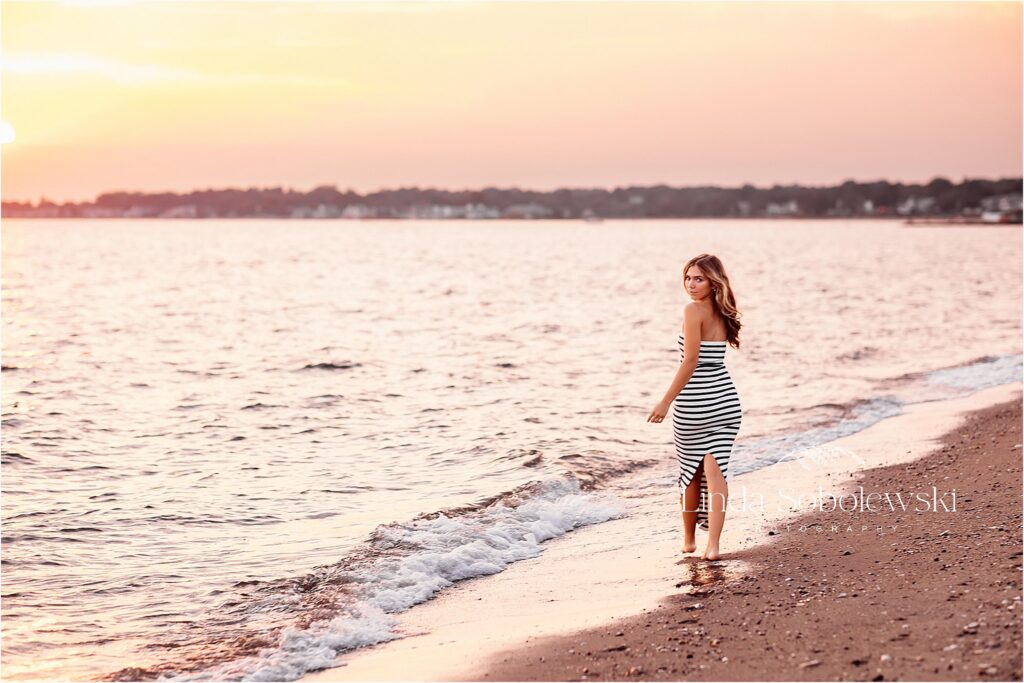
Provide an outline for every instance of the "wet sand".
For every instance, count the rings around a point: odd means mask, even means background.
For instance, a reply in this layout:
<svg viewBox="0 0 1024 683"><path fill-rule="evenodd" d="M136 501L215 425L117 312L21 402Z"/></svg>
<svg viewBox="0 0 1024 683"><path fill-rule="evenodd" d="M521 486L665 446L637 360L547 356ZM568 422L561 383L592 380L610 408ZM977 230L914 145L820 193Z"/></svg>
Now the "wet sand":
<svg viewBox="0 0 1024 683"><path fill-rule="evenodd" d="M482 677L488 680L1021 680L1021 401L1017 399L972 413L966 424L944 435L941 447L920 460L865 471L859 483L867 491L923 491L932 488L957 490L955 509L948 512L889 510L805 514L778 529L773 543L736 554L753 564L753 572L735 581L720 581L714 563L688 559L679 562L679 589L656 610L595 628L538 642L496 655Z"/></svg>
<svg viewBox="0 0 1024 683"><path fill-rule="evenodd" d="M870 530L800 531L796 513L780 505L729 513L719 562L698 561L707 535L698 529L698 556L682 557L679 509L674 491L661 485L628 493L629 517L578 530L546 543L543 556L515 563L499 574L462 582L400 616L401 639L340 655L337 667L307 674L300 680L575 680L627 678L750 680L771 679L870 679L904 675L908 655L919 668L918 678L1012 677L1015 655L1019 679L1019 643L1015 654L1010 639L1020 637L1020 448L1020 383L980 391L963 399L910 405L904 413L832 443L816 462L780 463L734 478L729 493L768 496L786 486L807 495L823 483L837 491L876 490L957 489L957 513L884 515L870 512ZM959 434L969 413L1007 402L1016 406L1016 422L1003 416L987 427L973 419L971 430L986 429L986 437L963 448L941 440L950 429ZM955 631L978 624L950 640L927 624L933 619ZM1001 583L994 605L975 603L991 592L989 575ZM903 586L911 586L915 606L930 608L915 612L902 602ZM921 562L943 585L920 584ZM996 667L994 676L962 667ZM1004 498L992 498L993 482L1003 488ZM995 615L1017 621L1015 633ZM836 521L818 512L807 520ZM917 600L923 586L929 588L928 601ZM964 480L974 461L978 474ZM927 455L933 462L908 465ZM866 521L843 513L843 521Z"/></svg>

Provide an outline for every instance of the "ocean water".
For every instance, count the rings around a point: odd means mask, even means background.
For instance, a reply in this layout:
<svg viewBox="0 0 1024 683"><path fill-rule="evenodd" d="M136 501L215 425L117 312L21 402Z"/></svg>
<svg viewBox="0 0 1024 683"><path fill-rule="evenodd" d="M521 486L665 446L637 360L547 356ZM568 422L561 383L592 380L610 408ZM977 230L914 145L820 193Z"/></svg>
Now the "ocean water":
<svg viewBox="0 0 1024 683"><path fill-rule="evenodd" d="M916 401L941 400L1021 378L1021 230L1013 227L903 226L897 222L750 220L560 222L5 220L3 225L2 518L2 674L3 678L282 680L334 663L350 649L394 638L394 616L464 578L499 572L511 562L543 554L544 540L625 514L615 482L642 469L664 482L667 504L674 505L675 459L670 425L645 422L674 376L683 303L681 264L699 252L717 253L727 266L743 317L742 348L726 350L726 362L743 402L744 419L731 464L734 473L747 472L865 428Z"/></svg>

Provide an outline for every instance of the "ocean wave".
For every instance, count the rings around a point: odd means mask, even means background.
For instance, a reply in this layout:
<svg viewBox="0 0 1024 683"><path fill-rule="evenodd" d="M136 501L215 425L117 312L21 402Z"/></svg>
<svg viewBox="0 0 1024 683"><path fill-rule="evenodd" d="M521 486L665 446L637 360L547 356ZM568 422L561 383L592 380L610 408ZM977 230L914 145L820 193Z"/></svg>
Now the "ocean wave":
<svg viewBox="0 0 1024 683"><path fill-rule="evenodd" d="M101 680L294 680L309 671L335 665L338 653L400 637L394 615L427 600L458 581L500 572L512 563L541 555L544 542L583 526L604 522L625 515L623 504L607 494L586 491L574 475L559 478L532 482L473 505L420 515L411 521L378 526L362 546L336 564L320 567L301 577L244 584L251 597L241 602L233 600L222 605L233 613L220 615L232 623L249 623L247 616L272 613L287 614L286 622L269 631L216 638L212 636L178 649L179 658L148 668L131 667L103 676Z"/></svg>

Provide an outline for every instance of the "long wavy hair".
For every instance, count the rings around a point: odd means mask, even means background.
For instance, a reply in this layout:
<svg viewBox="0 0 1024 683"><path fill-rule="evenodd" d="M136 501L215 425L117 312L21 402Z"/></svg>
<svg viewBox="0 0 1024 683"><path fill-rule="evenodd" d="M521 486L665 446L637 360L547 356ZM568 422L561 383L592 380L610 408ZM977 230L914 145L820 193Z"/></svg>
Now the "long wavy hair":
<svg viewBox="0 0 1024 683"><path fill-rule="evenodd" d="M713 308L724 320L726 327L728 343L736 349L740 348L739 332L742 326L740 319L742 314L738 310L736 300L723 265L717 256L704 253L694 257L687 262L683 269L684 279L688 270L695 265L699 267L711 283L713 290L711 297Z"/></svg>

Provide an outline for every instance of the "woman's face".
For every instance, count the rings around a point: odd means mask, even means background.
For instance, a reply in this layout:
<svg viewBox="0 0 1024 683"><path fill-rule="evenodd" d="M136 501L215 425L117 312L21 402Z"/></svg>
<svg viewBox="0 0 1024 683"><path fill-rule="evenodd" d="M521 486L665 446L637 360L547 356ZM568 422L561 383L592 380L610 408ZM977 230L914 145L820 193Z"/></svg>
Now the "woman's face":
<svg viewBox="0 0 1024 683"><path fill-rule="evenodd" d="M694 265L685 272L683 280L685 289L690 298L695 301L703 299L710 295L712 288L711 282L705 276L703 272L698 266Z"/></svg>

